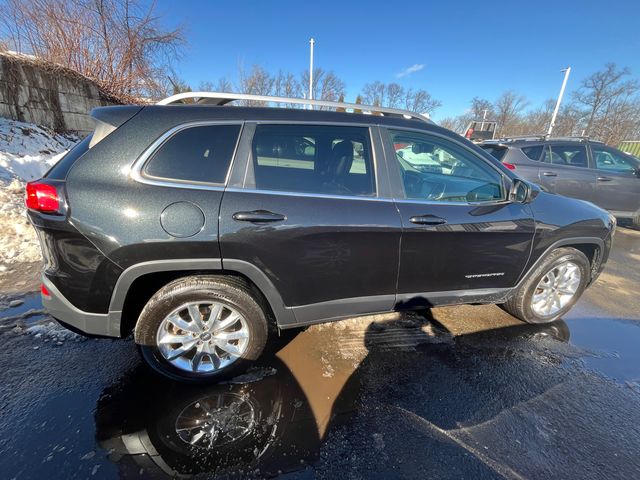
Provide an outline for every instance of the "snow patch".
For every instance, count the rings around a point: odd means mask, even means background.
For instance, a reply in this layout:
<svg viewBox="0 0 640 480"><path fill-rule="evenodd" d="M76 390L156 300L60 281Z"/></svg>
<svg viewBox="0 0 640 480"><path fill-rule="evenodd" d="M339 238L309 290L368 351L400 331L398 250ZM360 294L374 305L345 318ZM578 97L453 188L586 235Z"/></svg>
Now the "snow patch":
<svg viewBox="0 0 640 480"><path fill-rule="evenodd" d="M39 178L53 165L58 162L71 147L79 140L78 136L57 134L49 129L32 124L0 118L0 271L5 271L8 264L19 262L32 262L41 260L41 253L35 232L28 221L24 204L24 190L26 182Z"/></svg>
<svg viewBox="0 0 640 480"><path fill-rule="evenodd" d="M66 341L83 341L87 338L78 334L77 334L61 326L55 322L49 320L42 323L35 324L24 329L24 333L32 335L38 339L44 339L44 341L51 341L59 345Z"/></svg>

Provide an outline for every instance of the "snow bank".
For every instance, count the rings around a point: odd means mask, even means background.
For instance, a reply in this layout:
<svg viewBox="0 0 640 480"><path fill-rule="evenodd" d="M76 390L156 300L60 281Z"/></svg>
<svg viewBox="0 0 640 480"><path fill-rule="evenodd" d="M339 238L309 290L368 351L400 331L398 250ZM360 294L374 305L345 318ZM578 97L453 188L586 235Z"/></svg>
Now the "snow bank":
<svg viewBox="0 0 640 480"><path fill-rule="evenodd" d="M7 264L18 262L31 262L40 260L41 255L35 232L28 222L24 205L24 186L27 181L39 178L69 150L78 139L76 136L58 134L37 125L0 118L0 271L7 269Z"/></svg>

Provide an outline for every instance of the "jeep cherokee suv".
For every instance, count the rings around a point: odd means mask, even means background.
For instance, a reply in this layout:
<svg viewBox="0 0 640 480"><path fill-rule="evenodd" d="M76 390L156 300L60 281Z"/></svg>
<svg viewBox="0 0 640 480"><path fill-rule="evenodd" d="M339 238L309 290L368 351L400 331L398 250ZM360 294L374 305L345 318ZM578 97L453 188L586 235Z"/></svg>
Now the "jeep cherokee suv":
<svg viewBox="0 0 640 480"><path fill-rule="evenodd" d="M158 105L95 108L96 129L39 180L27 185L28 214L38 233L45 261L42 289L43 305L60 323L88 335L114 337L133 335L144 360L155 370L174 379L196 382L215 380L236 373L261 354L272 326L287 329L363 314L467 303L495 303L525 322L552 322L567 312L602 270L610 249L616 219L592 204L542 192L524 181L481 148L414 113L370 106L370 115L328 109L367 111L362 105L228 94L192 93L170 97ZM324 110L222 106L235 99L309 104ZM188 95L198 99L195 104L179 104Z"/></svg>

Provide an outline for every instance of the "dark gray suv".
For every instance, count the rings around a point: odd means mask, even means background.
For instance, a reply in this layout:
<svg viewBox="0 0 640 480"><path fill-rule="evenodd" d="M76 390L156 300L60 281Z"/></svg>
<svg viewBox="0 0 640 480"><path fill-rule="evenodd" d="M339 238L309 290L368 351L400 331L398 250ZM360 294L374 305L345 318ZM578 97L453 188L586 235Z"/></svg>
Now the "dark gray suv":
<svg viewBox="0 0 640 480"><path fill-rule="evenodd" d="M563 195L589 201L610 212L620 219L630 220L635 228L640 228L640 159L599 142L579 137L558 138L530 137L520 137L508 139L486 141L480 146L502 162L522 178L540 185L544 190Z"/></svg>
<svg viewBox="0 0 640 480"><path fill-rule="evenodd" d="M159 105L111 107L95 109L96 131L72 150L40 180L28 184L26 201L31 221L39 235L45 261L42 289L43 304L52 316L71 329L95 336L126 337L132 333L144 359L153 369L169 377L194 382L212 380L233 374L260 356L271 332L358 315L463 303L496 303L527 323L553 322L567 312L603 269L609 253L616 220L610 214L586 202L548 194L521 179L486 152L465 139L411 112L369 107L349 104L228 94L192 93L170 97ZM259 102L306 103L317 110L222 106L234 98ZM186 105L179 101L193 95L198 103ZM354 113L318 109L353 109Z"/></svg>

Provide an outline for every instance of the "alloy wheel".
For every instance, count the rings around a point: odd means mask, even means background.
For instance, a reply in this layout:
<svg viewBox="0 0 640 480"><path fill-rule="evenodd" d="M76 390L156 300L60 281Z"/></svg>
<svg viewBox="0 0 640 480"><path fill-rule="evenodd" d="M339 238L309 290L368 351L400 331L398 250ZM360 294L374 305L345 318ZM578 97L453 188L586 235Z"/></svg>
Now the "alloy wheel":
<svg viewBox="0 0 640 480"><path fill-rule="evenodd" d="M531 307L534 313L541 317L548 317L554 315L568 305L574 297L580 285L581 279L581 271L578 265L570 261L566 261L556 265L542 277L535 289L531 302Z"/></svg>
<svg viewBox="0 0 640 480"><path fill-rule="evenodd" d="M156 340L159 351L164 359L178 369L193 373L213 373L230 365L240 358L245 352L249 343L250 334L247 322L241 314L227 304L215 301L202 301L183 304L164 318L157 331Z"/></svg>

